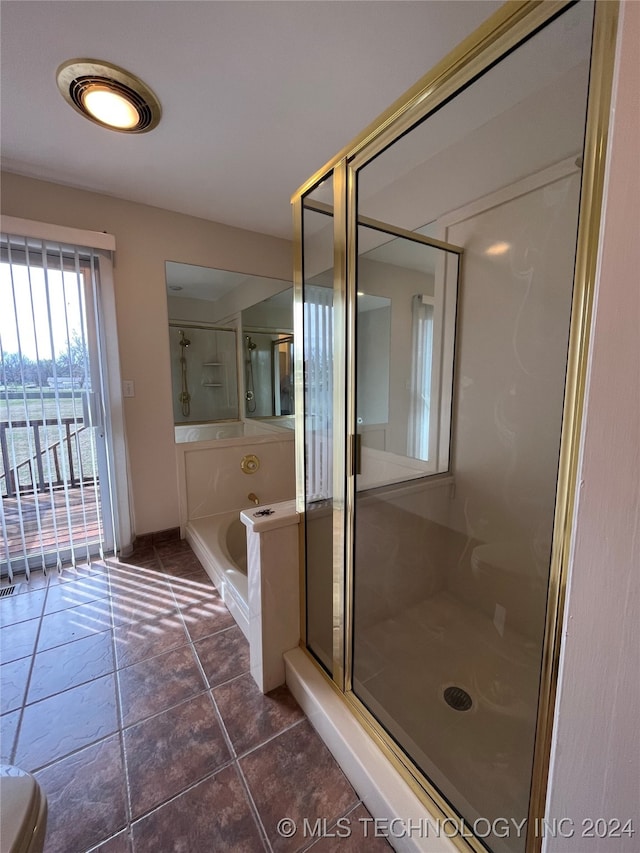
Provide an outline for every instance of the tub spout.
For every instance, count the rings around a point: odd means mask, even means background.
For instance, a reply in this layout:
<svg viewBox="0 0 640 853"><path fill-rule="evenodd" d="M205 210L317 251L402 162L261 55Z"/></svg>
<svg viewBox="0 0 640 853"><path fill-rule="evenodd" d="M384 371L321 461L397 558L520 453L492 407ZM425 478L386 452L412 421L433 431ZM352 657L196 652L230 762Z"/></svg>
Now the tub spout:
<svg viewBox="0 0 640 853"><path fill-rule="evenodd" d="M259 500L256 494L252 492L248 494L248 498L255 506L259 505Z"/></svg>

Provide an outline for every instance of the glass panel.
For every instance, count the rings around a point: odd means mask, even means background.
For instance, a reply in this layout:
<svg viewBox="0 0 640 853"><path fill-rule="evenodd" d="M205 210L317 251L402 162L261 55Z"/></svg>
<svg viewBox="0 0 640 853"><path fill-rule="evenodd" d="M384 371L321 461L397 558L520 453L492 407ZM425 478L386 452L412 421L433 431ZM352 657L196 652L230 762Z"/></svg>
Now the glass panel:
<svg viewBox="0 0 640 853"><path fill-rule="evenodd" d="M449 464L449 440L458 256L407 237L392 238L368 226L359 226L358 243L366 251L359 253L358 268L356 349L357 353L356 430L360 438L360 470L356 480L356 490L362 490L447 471Z"/></svg>
<svg viewBox="0 0 640 853"><path fill-rule="evenodd" d="M333 282L333 216L310 209L306 205L325 200L332 203L332 177L305 199L303 206L304 269L303 274L304 353L305 439L306 612L307 645L328 672L333 672L333 383L334 369Z"/></svg>
<svg viewBox="0 0 640 853"><path fill-rule="evenodd" d="M593 5L582 1L554 21L358 172L358 214L440 239L463 249L457 307L451 438L441 435L435 457L432 448L437 398L435 361L441 357L440 376L449 360L436 340L438 301L427 286L402 286L411 264L376 288L372 265L389 262L375 254L393 249L400 256L427 251L405 239L387 244L364 223L359 226L358 291L391 301L390 346L382 332L377 358L366 357L370 321L358 311L357 417L362 419L362 473L355 477L353 691L471 827L477 819L524 821L528 812L552 537L575 256ZM367 398L378 381L389 388L388 422L369 424ZM522 853L526 837L512 826L507 838L485 837L491 850ZM446 295L453 269L449 254L433 248L436 271L441 258L451 270L442 274ZM377 417L384 417L384 394L376 396ZM438 476L424 476L433 458ZM388 379L381 362L389 351ZM405 319L397 330L395 324L401 310Z"/></svg>

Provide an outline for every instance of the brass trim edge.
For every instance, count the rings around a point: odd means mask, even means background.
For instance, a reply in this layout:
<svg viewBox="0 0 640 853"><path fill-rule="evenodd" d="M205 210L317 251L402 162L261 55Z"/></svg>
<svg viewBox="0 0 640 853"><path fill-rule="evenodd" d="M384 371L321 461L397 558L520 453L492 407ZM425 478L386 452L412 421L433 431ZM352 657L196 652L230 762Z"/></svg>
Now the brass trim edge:
<svg viewBox="0 0 640 853"><path fill-rule="evenodd" d="M576 253L575 272L560 451L547 610L536 729L526 849L527 853L538 853L542 848L542 838L531 831L535 819L545 815L556 697L568 572L573 543L572 530L574 522L591 330L598 257L598 241L601 223L609 121L611 105L619 8L618 0L597 0L595 7L579 219Z"/></svg>
<svg viewBox="0 0 640 853"><path fill-rule="evenodd" d="M428 246L462 255L464 251L462 247L440 240L369 217L363 216L357 216L357 225L363 225L393 236L410 239L415 242L419 242ZM329 216L333 217L333 206L323 202L309 201L305 201L305 208Z"/></svg>
<svg viewBox="0 0 640 853"><path fill-rule="evenodd" d="M344 565L346 598L348 603L347 618L344 626L345 636L345 690L350 691L352 680L354 564L355 552L355 474L356 468L354 460L356 423L356 359L357 282L357 176L350 164L347 169L347 194L346 198L347 212L347 230L345 235L347 258L347 304L348 308L346 332L347 338L347 361L345 366L346 382L346 428L344 437L347 442L346 492L345 523L345 561Z"/></svg>
<svg viewBox="0 0 640 853"><path fill-rule="evenodd" d="M303 213L302 198L297 198L292 205L293 225L293 315L294 337L299 343L294 348L294 399L295 413L294 420L295 442L296 510L300 514L299 535L299 586L300 594L299 611L301 640L306 646L306 556L305 539L306 535L305 474L305 428L304 405L304 353L302 343L304 338L303 289Z"/></svg>
<svg viewBox="0 0 640 853"><path fill-rule="evenodd" d="M333 220L334 262L333 319L334 327L333 400L333 558L332 598L333 604L332 628L333 644L333 679L344 690L345 640L344 628L347 612L345 597L345 472L348 461L348 450L345 444L345 401L346 385L345 366L348 355L345 346L345 329L347 313L347 263L346 240L347 227L345 207L346 201L346 162L342 161L336 164L333 175L333 191L334 209Z"/></svg>
<svg viewBox="0 0 640 853"><path fill-rule="evenodd" d="M415 123L422 116L412 114L422 105L421 115L427 112L423 105L424 100L429 98L429 110L435 106L432 97L444 82L458 77L473 62L477 67L471 70L477 71L489 64L488 57L492 55L498 57L532 30L543 23L569 4L573 0L506 0L508 1L439 62L322 167L318 170L293 193L292 201L299 195L303 195L311 188L343 158L350 159L387 131L408 113L412 113L409 124ZM522 35L518 25L527 22L526 32ZM393 127L393 137L399 132L398 127ZM458 81L452 92L461 87ZM474 75L469 73L468 80Z"/></svg>

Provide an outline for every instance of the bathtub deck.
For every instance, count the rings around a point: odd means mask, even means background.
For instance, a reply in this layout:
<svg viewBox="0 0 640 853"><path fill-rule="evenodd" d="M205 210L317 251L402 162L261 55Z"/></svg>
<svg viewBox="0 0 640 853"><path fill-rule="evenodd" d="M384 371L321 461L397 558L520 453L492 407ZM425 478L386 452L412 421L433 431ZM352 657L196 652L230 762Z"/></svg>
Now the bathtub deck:
<svg viewBox="0 0 640 853"><path fill-rule="evenodd" d="M219 542L220 536L220 526L238 518L239 512L235 512L209 516L189 521L186 527L186 538L247 639L249 635L248 582L246 568L244 573L222 553Z"/></svg>

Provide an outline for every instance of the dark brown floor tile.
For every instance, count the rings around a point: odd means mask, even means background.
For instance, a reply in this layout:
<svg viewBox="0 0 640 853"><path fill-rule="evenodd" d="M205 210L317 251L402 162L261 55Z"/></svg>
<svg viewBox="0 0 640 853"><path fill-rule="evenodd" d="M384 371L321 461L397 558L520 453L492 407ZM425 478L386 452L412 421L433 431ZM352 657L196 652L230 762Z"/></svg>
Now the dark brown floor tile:
<svg viewBox="0 0 640 853"><path fill-rule="evenodd" d="M208 575L199 573L195 576L175 577L171 577L167 578L177 604L181 608L214 599L220 598L219 592L215 587Z"/></svg>
<svg viewBox="0 0 640 853"><path fill-rule="evenodd" d="M133 558L136 559L143 559L156 556L155 555L154 547L151 534L135 538L131 553L122 558L124 562L127 562Z"/></svg>
<svg viewBox="0 0 640 853"><path fill-rule="evenodd" d="M0 763L7 764L12 764L12 754L21 711L16 711L0 716Z"/></svg>
<svg viewBox="0 0 640 853"><path fill-rule="evenodd" d="M134 622L157 618L175 613L175 601L168 585L164 583L163 585L156 584L147 586L139 590L136 595L128 592L124 594L116 593L112 598L112 611L114 626L123 626Z"/></svg>
<svg viewBox="0 0 640 853"><path fill-rule="evenodd" d="M209 636L194 643L195 648L211 688L249 671L249 645L240 628L235 626Z"/></svg>
<svg viewBox="0 0 640 853"><path fill-rule="evenodd" d="M132 818L138 817L214 771L228 760L230 756L209 695L202 694L124 731L125 749L131 801Z"/></svg>
<svg viewBox="0 0 640 853"><path fill-rule="evenodd" d="M279 851L296 851L308 840L303 837L304 818L312 822L319 818L326 818L330 824L358 803L358 797L334 759L309 722L305 720L242 758L240 764L274 850ZM299 829L290 839L278 834L277 823L285 816L294 820Z"/></svg>
<svg viewBox="0 0 640 853"><path fill-rule="evenodd" d="M102 573L91 576L81 576L67 582L57 583L53 579L49 585L45 607L45 613L52 613L107 597L109 593L109 583L108 576Z"/></svg>
<svg viewBox="0 0 640 853"><path fill-rule="evenodd" d="M134 547L141 547L147 544L151 545L153 541L154 532L148 532L150 533L137 534L134 541Z"/></svg>
<svg viewBox="0 0 640 853"><path fill-rule="evenodd" d="M163 711L170 707L178 704L204 690L205 686L190 645L186 645L118 671L119 680L123 726L130 726L145 718Z"/></svg>
<svg viewBox="0 0 640 853"><path fill-rule="evenodd" d="M40 620L36 618L0 628L0 665L32 654L34 649Z"/></svg>
<svg viewBox="0 0 640 853"><path fill-rule="evenodd" d="M154 554L146 554L144 555L132 555L126 558L127 565L131 568L139 568L146 572L153 573L157 573L161 572L161 567L159 561Z"/></svg>
<svg viewBox="0 0 640 853"><path fill-rule="evenodd" d="M26 657L0 666L0 713L4 714L21 707L24 703L27 681L31 665L31 657Z"/></svg>
<svg viewBox="0 0 640 853"><path fill-rule="evenodd" d="M122 668L186 644L188 639L182 620L177 611L156 619L140 621L114 628L117 664L118 668Z"/></svg>
<svg viewBox="0 0 640 853"><path fill-rule="evenodd" d="M126 830L119 833L98 846L91 849L90 853L131 853L132 850L130 833ZM157 852L160 853L160 847Z"/></svg>
<svg viewBox="0 0 640 853"><path fill-rule="evenodd" d="M38 653L88 636L110 630L112 624L110 606L108 598L101 598L78 606L72 607L43 616L38 645Z"/></svg>
<svg viewBox="0 0 640 853"><path fill-rule="evenodd" d="M177 538L169 539L165 541L154 543L156 551L162 561L165 557L174 556L178 556L186 554L191 556L194 553L189 544L185 539L180 539L179 536Z"/></svg>
<svg viewBox="0 0 640 853"><path fill-rule="evenodd" d="M119 564L118 568L111 568L110 573L111 595L123 600L134 601L147 596L154 598L163 592L170 597L170 593L166 578L161 571L144 567Z"/></svg>
<svg viewBox="0 0 640 853"><path fill-rule="evenodd" d="M134 853L157 853L168 850L167 837L172 839L172 850L192 853L210 851L232 851L236 853L256 853L265 849L251 811L244 788L234 768L227 767L212 777L203 781L133 825Z"/></svg>
<svg viewBox="0 0 640 853"><path fill-rule="evenodd" d="M196 640L230 627L236 624L234 619L220 596L212 596L199 602L190 604L181 608L181 612L188 632L192 640Z"/></svg>
<svg viewBox="0 0 640 853"><path fill-rule="evenodd" d="M39 589L26 594L14 594L0 600L0 625L4 626L11 625L23 621L40 617L43 611L46 594L46 589Z"/></svg>
<svg viewBox="0 0 640 853"><path fill-rule="evenodd" d="M112 734L118 727L114 675L108 675L25 707L18 743L15 764L28 771L32 771Z"/></svg>
<svg viewBox="0 0 640 853"><path fill-rule="evenodd" d="M106 675L115 669L114 661L112 636L110 631L104 631L36 654L27 699L30 704L59 692Z"/></svg>
<svg viewBox="0 0 640 853"><path fill-rule="evenodd" d="M48 816L45 849L48 853L80 853L108 838L127 824L125 780L121 752L120 739L117 735L80 751L35 774L48 799Z"/></svg>
<svg viewBox="0 0 640 853"><path fill-rule="evenodd" d="M237 754L241 754L267 740L303 718L304 714L286 686L279 687L264 696L258 688L251 675L247 674L214 689L213 694L224 723Z"/></svg>
<svg viewBox="0 0 640 853"><path fill-rule="evenodd" d="M365 807L361 803L357 808L341 819L339 823L327 826L325 835L321 838L308 849L308 853L332 853L337 850L344 853L388 853L393 849L389 843L383 835L384 827L374 825L373 819Z"/></svg>
<svg viewBox="0 0 640 853"><path fill-rule="evenodd" d="M161 557L162 570L166 575L174 577L191 577L204 578L206 573L197 557L191 552L189 553L183 553Z"/></svg>
<svg viewBox="0 0 640 853"><path fill-rule="evenodd" d="M173 527L167 529L155 532L151 536L154 547L159 547L165 545L169 545L172 543L179 543L186 540L180 540L180 527Z"/></svg>
<svg viewBox="0 0 640 853"><path fill-rule="evenodd" d="M136 543L131 553L121 558L122 562L135 564L140 561L147 561L155 559L156 557L155 549L152 542L145 542L140 544Z"/></svg>

